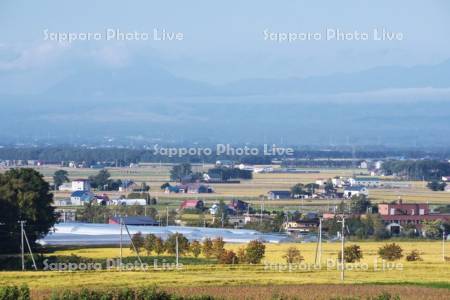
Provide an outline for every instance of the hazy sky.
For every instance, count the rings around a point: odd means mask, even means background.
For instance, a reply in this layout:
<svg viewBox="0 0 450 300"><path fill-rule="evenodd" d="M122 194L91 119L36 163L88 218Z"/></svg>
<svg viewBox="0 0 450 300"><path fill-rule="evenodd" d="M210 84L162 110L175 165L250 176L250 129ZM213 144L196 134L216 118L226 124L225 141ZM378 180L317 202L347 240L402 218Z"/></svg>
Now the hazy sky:
<svg viewBox="0 0 450 300"><path fill-rule="evenodd" d="M445 0L439 1L360 1L221 1L130 1L35 1L3 0L0 5L0 72L13 72L18 69L54 68L55 72L64 66L73 66L73 62L84 64L96 63L120 67L137 60L144 60L163 67L180 76L216 83L220 83L244 78L265 77L278 78L295 77L357 71L377 66L435 64L450 58L450 2ZM44 29L54 32L103 32L108 28L116 28L124 32L152 32L154 28L171 32L182 32L185 38L181 41L133 41L129 42L105 41L81 41L65 44L44 40ZM376 28L403 34L402 41L300 41L288 43L264 40L264 31L292 33L325 32L328 28L351 32L371 32Z"/></svg>

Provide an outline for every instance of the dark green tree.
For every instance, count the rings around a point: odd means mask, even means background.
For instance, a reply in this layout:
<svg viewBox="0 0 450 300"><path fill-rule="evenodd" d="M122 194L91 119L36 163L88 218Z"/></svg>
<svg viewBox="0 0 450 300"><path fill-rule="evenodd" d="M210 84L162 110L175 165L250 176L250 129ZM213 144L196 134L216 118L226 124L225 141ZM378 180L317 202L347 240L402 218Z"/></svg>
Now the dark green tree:
<svg viewBox="0 0 450 300"><path fill-rule="evenodd" d="M53 177L54 189L57 190L59 186L60 186L65 182L69 182L68 173L67 171L63 170L57 170L56 172L55 170Z"/></svg>
<svg viewBox="0 0 450 300"><path fill-rule="evenodd" d="M40 238L46 235L57 220L57 216L52 205L53 201L53 196L50 192L49 184L45 181L40 173L32 169L26 168L20 169L12 169L0 175L0 225L0 232L2 237L0 240L0 253L13 253L19 251L20 247L20 225L17 221L22 220L26 222L25 227L26 232L31 245L35 247L35 241Z"/></svg>
<svg viewBox="0 0 450 300"><path fill-rule="evenodd" d="M433 191L444 191L447 184L444 182L436 180L434 180L429 182L428 181L427 186L428 188Z"/></svg>
<svg viewBox="0 0 450 300"><path fill-rule="evenodd" d="M189 176L193 173L192 172L191 165L188 163L184 163L177 165L173 166L172 170L170 172L170 179L173 181L181 181L184 177Z"/></svg>
<svg viewBox="0 0 450 300"><path fill-rule="evenodd" d="M361 214L366 212L367 210L371 205L371 203L367 196L362 194L357 196L355 195L351 198L350 207L350 209L351 213L356 214Z"/></svg>
<svg viewBox="0 0 450 300"><path fill-rule="evenodd" d="M299 183L297 184L295 184L291 189L291 193L293 197L298 196L304 195L305 193L305 189L304 191L305 186L303 184Z"/></svg>
<svg viewBox="0 0 450 300"><path fill-rule="evenodd" d="M108 186L110 176L111 176L107 169L103 169L101 170L100 170L98 174L94 176L90 176L89 179L93 188L97 188L101 190Z"/></svg>

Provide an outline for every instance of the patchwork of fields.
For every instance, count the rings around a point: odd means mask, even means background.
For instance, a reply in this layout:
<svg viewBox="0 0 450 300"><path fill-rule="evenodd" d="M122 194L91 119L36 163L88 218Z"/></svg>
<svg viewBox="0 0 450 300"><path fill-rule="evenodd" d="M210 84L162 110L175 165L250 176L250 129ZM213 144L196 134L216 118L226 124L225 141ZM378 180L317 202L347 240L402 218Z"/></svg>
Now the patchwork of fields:
<svg viewBox="0 0 450 300"><path fill-rule="evenodd" d="M163 206L177 207L182 200L188 198L203 199L208 204L224 199L239 198L260 206L259 195L266 195L269 190L287 190L297 183L311 183L319 179L326 179L338 176L351 176L355 173L360 174L362 169L318 169L321 173L301 174L286 174L270 173L254 174L253 180L244 180L239 184L213 184L216 193L210 194L167 194L160 190L160 186L169 180L170 165L149 164L141 167L131 168L112 168L108 169L114 179L129 179L139 182L146 182L151 188L151 197L156 197ZM418 181L407 182L411 188L392 189L382 188L369 190L371 202L377 203L396 200L400 197L407 202L427 202L431 204L450 204L450 192L433 192L426 188L426 182ZM318 206L330 206L338 204L341 200L277 200L275 201L267 201L265 205L266 209L288 209L302 206L314 209ZM70 179L83 178L96 174L99 170L91 169L81 169L65 168L69 173ZM51 183L54 171L61 168L57 166L45 166L37 168ZM193 167L193 171L206 171L213 165L198 165ZM55 191L55 198L60 199L68 197L70 193ZM117 197L124 193L114 192L108 192L110 196Z"/></svg>

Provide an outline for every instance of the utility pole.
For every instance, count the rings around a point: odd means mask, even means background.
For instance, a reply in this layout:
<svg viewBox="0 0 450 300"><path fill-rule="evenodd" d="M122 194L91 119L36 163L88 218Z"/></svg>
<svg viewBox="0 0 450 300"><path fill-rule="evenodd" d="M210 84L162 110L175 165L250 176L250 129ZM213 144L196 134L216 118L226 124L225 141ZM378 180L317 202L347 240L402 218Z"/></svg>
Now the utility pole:
<svg viewBox="0 0 450 300"><path fill-rule="evenodd" d="M34 256L31 249L27 236L25 230L23 230L23 237L24 237L29 250L30 255L32 260L34 269L37 271L37 266L35 261Z"/></svg>
<svg viewBox="0 0 450 300"><path fill-rule="evenodd" d="M22 271L26 270L25 269L24 250L24 225L25 221L21 220L19 222L21 226L21 253Z"/></svg>
<svg viewBox="0 0 450 300"><path fill-rule="evenodd" d="M169 210L167 205L166 207L166 228L168 226L169 220Z"/></svg>
<svg viewBox="0 0 450 300"><path fill-rule="evenodd" d="M143 267L143 263L140 257L138 250L135 245L134 243L131 235L127 225L125 223L124 226L126 230L128 236L131 242L133 248L136 254L141 266L142 269Z"/></svg>
<svg viewBox="0 0 450 300"><path fill-rule="evenodd" d="M179 265L179 249L178 236L178 232L176 235L176 265L177 269Z"/></svg>
<svg viewBox="0 0 450 300"><path fill-rule="evenodd" d="M120 261L119 259L120 265L120 271L122 270L122 266L123 252L123 220L121 216L119 216L120 224Z"/></svg>
<svg viewBox="0 0 450 300"><path fill-rule="evenodd" d="M341 281L344 281L344 271L345 267L344 252L344 246L345 240L344 236L345 230L345 217L346 216L342 215L342 219L341 221L337 221L342 223L341 240Z"/></svg>
<svg viewBox="0 0 450 300"><path fill-rule="evenodd" d="M444 229L443 233L442 248L442 259L445 263L445 239L446 233Z"/></svg>
<svg viewBox="0 0 450 300"><path fill-rule="evenodd" d="M322 247L322 218L319 218L319 252L318 250L319 254L318 259L319 266L321 266Z"/></svg>
<svg viewBox="0 0 450 300"><path fill-rule="evenodd" d="M263 209L264 201L263 203L264 196L261 196L260 199L261 199L260 208L260 222L262 225L263 215Z"/></svg>

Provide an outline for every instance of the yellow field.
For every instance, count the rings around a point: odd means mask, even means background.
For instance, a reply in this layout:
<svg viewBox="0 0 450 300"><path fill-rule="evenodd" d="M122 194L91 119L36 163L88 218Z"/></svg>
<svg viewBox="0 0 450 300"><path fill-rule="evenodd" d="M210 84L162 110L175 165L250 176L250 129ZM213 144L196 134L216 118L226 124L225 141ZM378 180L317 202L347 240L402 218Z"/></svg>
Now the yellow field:
<svg viewBox="0 0 450 300"><path fill-rule="evenodd" d="M147 271L110 271L60 272L52 271L0 272L0 284L16 284L27 283L32 289L99 287L103 288L124 286L133 287L152 284L164 287L235 285L296 284L327 284L340 283L339 271L331 261L335 261L340 245L336 243L328 243L323 245L323 263L320 270L313 267L314 261L315 244L268 244L266 250L266 257L261 265L236 265L232 266L214 265L185 265L181 270L160 271L151 269ZM345 282L354 284L358 283L365 284L386 283L434 284L441 283L450 286L450 265L441 261L441 244L437 242L399 242L403 249L405 254L413 249L418 249L422 254L423 261L415 262L408 262L404 259L384 267L380 260L376 264L377 250L385 242L359 242L365 258L358 264L348 264L348 268L354 268L347 271ZM66 255L73 254L81 256L95 258L117 258L120 251L116 248L95 248L87 249L58 251L54 254ZM289 271L284 264L283 256L289 246L297 246L305 258L304 264L291 266L294 270ZM230 244L227 248L236 249L242 245ZM125 249L124 256L132 255L131 251ZM311 269L306 268L311 265Z"/></svg>

